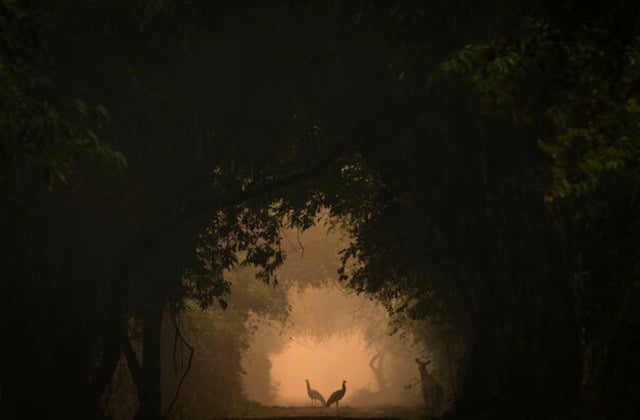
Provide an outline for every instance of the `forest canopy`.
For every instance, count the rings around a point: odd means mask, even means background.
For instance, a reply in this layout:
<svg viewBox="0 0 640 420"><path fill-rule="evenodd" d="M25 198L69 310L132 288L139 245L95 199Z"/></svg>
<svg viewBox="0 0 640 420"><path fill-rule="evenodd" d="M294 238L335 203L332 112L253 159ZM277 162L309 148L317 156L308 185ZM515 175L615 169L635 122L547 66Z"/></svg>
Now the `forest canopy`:
<svg viewBox="0 0 640 420"><path fill-rule="evenodd" d="M349 235L340 253L342 264L326 263L348 288L382 303L400 326L412 325L423 337L433 324L456 339L455 379L447 411L458 418L636 418L640 391L636 384L639 309L640 65L640 7L636 2L466 1L220 1L190 0L80 1L0 0L0 215L2 272L0 283L0 417L32 418L63 411L71 418L107 418L105 398L119 369L126 368L134 384L128 395L136 399L136 419L170 418L165 371L168 327L179 337L181 313L199 306L207 318L233 300L233 270L244 266L257 280L277 287L279 268L288 256L282 244L284 229L309 230L325 213ZM281 316L269 300L253 290L261 317ZM242 341L237 336L230 353L238 370ZM235 326L242 326L247 313L239 310ZM225 390L240 395L239 383Z"/></svg>

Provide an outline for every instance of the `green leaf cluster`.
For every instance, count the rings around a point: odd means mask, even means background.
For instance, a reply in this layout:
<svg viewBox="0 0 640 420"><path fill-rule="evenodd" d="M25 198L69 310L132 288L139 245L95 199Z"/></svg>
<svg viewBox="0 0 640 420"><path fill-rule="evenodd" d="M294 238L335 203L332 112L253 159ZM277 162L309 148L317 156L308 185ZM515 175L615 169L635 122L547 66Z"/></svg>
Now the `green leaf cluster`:
<svg viewBox="0 0 640 420"><path fill-rule="evenodd" d="M554 137L539 140L539 146L551 159L550 172L551 178L546 199L550 202L556 199L584 196L613 175L637 180L640 157L640 115L638 111L638 93L636 87L640 79L640 44L638 36L614 39L607 27L594 24L585 24L571 30L557 26L544 19L528 20L521 34L511 38L504 38L486 43L468 45L453 54L441 64L440 71L445 74L461 76L479 95L486 113L511 115L519 123L531 123L534 118L542 118L553 126Z"/></svg>
<svg viewBox="0 0 640 420"><path fill-rule="evenodd" d="M0 136L2 140L0 151L0 181L4 188L21 184L32 168L41 171L45 183L50 190L56 183L69 184L70 178L78 172L86 160L91 159L104 164L110 168L121 169L128 165L124 155L115 150L101 135L101 131L109 124L110 119L108 111L102 104L90 105L79 99L71 103L56 103L47 94L54 86L55 78L47 53L38 37L35 20L25 5L10 1L3 1L0 5Z"/></svg>

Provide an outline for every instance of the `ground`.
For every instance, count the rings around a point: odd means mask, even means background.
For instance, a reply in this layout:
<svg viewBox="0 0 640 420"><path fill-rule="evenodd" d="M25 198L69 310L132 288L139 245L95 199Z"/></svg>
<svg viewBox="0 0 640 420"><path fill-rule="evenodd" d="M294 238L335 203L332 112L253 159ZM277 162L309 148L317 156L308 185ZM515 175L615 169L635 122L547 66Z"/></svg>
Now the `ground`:
<svg viewBox="0 0 640 420"><path fill-rule="evenodd" d="M245 413L238 417L233 417L239 419L259 419L263 420L288 419L294 418L303 419L322 419L329 418L352 419L389 419L417 419L424 418L424 413L418 410L405 407L394 406L374 407L358 407L342 406L338 408L334 406L329 408L316 406L289 406L285 407L281 406L263 406L258 409L252 410Z"/></svg>

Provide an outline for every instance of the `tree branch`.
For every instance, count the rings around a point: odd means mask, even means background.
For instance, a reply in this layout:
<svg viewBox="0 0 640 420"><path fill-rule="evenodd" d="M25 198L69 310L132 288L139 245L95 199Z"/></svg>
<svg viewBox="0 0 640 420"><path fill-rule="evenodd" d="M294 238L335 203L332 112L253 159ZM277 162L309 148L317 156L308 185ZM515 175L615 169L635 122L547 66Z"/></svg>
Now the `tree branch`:
<svg viewBox="0 0 640 420"><path fill-rule="evenodd" d="M210 199L196 200L191 208L187 208L187 217L173 223L167 222L162 224L161 228L153 229L141 238L132 246L128 256L137 255L139 261L159 246L161 242L166 241L174 242L176 235L196 235L211 218L214 211L226 207L237 205L265 194L267 194L292 185L315 176L324 170L342 154L346 146L344 142L338 144L332 152L328 154L308 169L294 173L272 182L255 188L229 194Z"/></svg>
<svg viewBox="0 0 640 420"><path fill-rule="evenodd" d="M237 205L268 193L274 192L280 189L293 185L306 179L312 178L320 173L340 156L343 152L345 148L345 142L338 144L333 151L321 159L313 166L299 172L291 174L282 178L261 186L251 189L233 193L218 197L212 200L207 200L205 204L209 210L217 209L229 206Z"/></svg>
<svg viewBox="0 0 640 420"><path fill-rule="evenodd" d="M184 346L185 346L189 349L190 353L188 361L187 366L179 382L173 399L166 413L169 414L174 406L179 397L180 390L190 370L192 365L192 361L194 353L194 348L186 340L181 333L177 322L177 318L176 314L172 314L172 321L176 331L176 337L178 337Z"/></svg>

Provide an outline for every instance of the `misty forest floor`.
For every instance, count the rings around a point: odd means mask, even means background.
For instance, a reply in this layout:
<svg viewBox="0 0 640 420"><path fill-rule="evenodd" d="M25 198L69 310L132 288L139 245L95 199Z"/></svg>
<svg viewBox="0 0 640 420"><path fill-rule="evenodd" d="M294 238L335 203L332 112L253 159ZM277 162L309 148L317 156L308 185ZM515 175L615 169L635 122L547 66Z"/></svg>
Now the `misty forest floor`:
<svg viewBox="0 0 640 420"><path fill-rule="evenodd" d="M414 419L423 418L424 414L421 410L398 406L370 407L358 407L342 406L338 408L333 407L329 408L316 406L290 406L286 407L280 406L261 406L241 414L233 419L259 419L264 420L300 418L301 419L322 419L329 418L352 419Z"/></svg>

